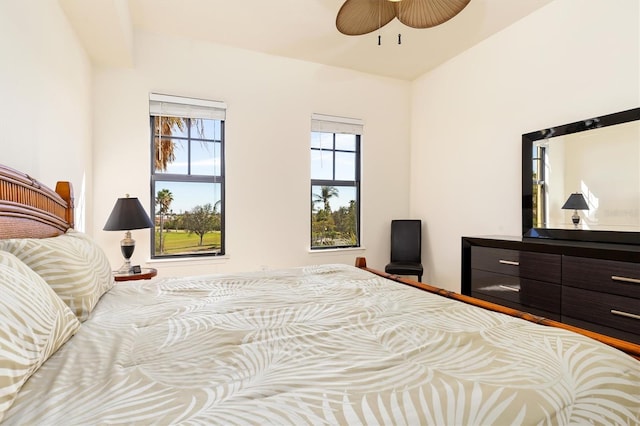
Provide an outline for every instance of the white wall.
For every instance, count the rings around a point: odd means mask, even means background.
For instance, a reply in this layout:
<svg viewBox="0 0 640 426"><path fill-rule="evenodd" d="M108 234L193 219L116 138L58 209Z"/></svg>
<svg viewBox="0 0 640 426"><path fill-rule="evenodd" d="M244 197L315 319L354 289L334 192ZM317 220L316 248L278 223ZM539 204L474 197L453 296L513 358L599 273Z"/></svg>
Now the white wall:
<svg viewBox="0 0 640 426"><path fill-rule="evenodd" d="M306 62L287 59L201 42L136 32L134 69L96 69L94 76L94 116L95 154L94 181L95 223L93 234L106 251L114 268L120 265L119 241L124 235L101 230L117 197L128 193L139 198L150 211L148 95L152 92L223 101L227 103L226 138L226 247L228 259L155 263L161 276L261 269L333 262L353 264L356 256L366 256L370 266L383 269L389 258L389 228L391 219L406 217L409 210L408 185L409 179L410 83ZM310 116L313 112L363 119L362 240L365 250L309 253L310 205L309 167ZM144 264L149 258L149 230L133 231L137 246L132 262Z"/></svg>
<svg viewBox="0 0 640 426"><path fill-rule="evenodd" d="M57 2L48 0L2 0L0 4L0 56L2 60L0 67L0 163L31 175L52 188L58 180L70 180L75 187L77 228L83 229L85 213L92 207L86 203L83 188L91 186L91 65L86 54L68 23Z"/></svg>
<svg viewBox="0 0 640 426"><path fill-rule="evenodd" d="M465 235L521 235L521 135L534 130L637 107L640 103L640 13L638 0L618 0L611 2L596 0L556 0L548 5L415 81L412 89L411 180L411 215L425 220L424 245L425 281L459 292L461 239Z"/></svg>

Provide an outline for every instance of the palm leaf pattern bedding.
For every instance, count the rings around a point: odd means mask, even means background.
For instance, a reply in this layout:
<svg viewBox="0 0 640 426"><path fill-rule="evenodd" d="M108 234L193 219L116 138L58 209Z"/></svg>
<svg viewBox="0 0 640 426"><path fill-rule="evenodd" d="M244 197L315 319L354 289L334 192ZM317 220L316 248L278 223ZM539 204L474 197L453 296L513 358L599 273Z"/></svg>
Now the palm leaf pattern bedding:
<svg viewBox="0 0 640 426"><path fill-rule="evenodd" d="M6 418L6 424L54 424L75 425L98 424L391 424L395 425L516 424L636 424L640 422L640 361L588 338L563 330L544 327L411 288L347 265L323 265L253 273L162 279L118 284L104 296L82 328L28 380Z"/></svg>

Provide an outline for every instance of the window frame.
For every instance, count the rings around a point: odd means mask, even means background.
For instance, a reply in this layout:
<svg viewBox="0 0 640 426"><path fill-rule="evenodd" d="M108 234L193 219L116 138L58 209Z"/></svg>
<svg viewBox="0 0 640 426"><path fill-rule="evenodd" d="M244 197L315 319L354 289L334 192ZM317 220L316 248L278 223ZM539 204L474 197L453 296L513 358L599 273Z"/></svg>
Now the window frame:
<svg viewBox="0 0 640 426"><path fill-rule="evenodd" d="M192 137L192 120L201 119L194 117L177 117L186 120L187 136L170 136L174 140L179 140L187 142L187 154L188 162L186 174L181 174L157 172L155 166L155 151L154 140L156 136L154 124L156 117L166 117L160 114L154 115L151 111L149 116L150 136L150 181L151 219L154 224L150 231L151 238L150 251L152 260L165 259L176 259L212 257L218 257L226 255L225 242L226 238L225 223L226 211L225 192L225 118L215 119L220 121L220 140ZM220 184L220 250L215 252L172 254L156 254L156 199L157 189L155 185L159 182L202 183ZM220 175L197 175L191 174L191 145L195 142L211 142L220 144Z"/></svg>
<svg viewBox="0 0 640 426"><path fill-rule="evenodd" d="M310 183L310 198L311 202L309 238L310 250L316 251L336 249L361 248L361 163L362 159L361 154L361 132L357 133L322 130L311 130L311 136L315 133L328 134L332 134L332 148L327 148L310 146L310 154L314 151L331 151L332 155L332 175L333 179L315 179L311 176ZM356 210L355 214L356 226L356 243L348 245L331 245L323 246L313 245L314 201L314 193L313 188L316 186L326 186L355 188L356 194ZM354 180L339 180L335 179L336 173L336 152L355 153L355 161ZM341 133L355 136L355 146L354 150L336 149L336 136Z"/></svg>

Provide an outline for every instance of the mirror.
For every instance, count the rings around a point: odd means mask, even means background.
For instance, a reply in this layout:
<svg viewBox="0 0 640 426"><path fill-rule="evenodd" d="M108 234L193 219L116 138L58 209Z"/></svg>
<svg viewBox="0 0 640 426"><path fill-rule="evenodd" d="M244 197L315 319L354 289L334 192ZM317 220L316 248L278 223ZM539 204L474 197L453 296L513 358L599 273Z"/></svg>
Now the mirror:
<svg viewBox="0 0 640 426"><path fill-rule="evenodd" d="M522 135L522 202L523 236L533 238L545 238L617 243L640 244L640 108L629 110L537 131Z"/></svg>

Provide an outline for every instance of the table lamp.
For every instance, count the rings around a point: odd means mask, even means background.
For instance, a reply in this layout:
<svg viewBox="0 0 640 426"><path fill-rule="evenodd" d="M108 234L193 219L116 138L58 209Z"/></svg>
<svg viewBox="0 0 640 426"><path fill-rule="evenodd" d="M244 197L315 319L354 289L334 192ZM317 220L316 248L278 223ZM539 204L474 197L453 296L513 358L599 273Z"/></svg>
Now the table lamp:
<svg viewBox="0 0 640 426"><path fill-rule="evenodd" d="M131 234L130 230L137 229L150 228L154 225L136 197L130 198L128 193L125 198L118 198L108 219L103 230L110 231L126 230L125 238L121 240L121 251L125 261L118 273L125 274L131 272L131 264L130 260L135 248L135 240L131 238Z"/></svg>
<svg viewBox="0 0 640 426"><path fill-rule="evenodd" d="M588 210L589 208L587 203L584 197L581 193L572 193L562 207L564 209L574 210L572 217L572 221L576 229L580 221L580 217L577 210Z"/></svg>

